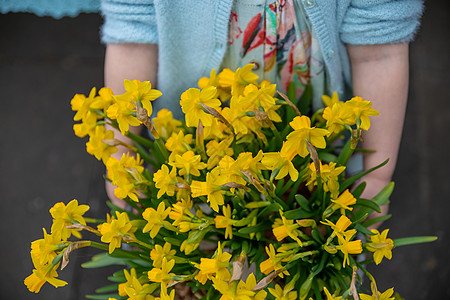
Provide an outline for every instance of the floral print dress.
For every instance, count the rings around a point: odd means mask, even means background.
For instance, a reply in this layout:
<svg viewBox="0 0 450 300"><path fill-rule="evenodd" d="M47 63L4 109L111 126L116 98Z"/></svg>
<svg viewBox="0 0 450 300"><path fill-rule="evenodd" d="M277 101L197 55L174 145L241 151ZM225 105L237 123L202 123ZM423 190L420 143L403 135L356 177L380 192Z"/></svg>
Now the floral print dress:
<svg viewBox="0 0 450 300"><path fill-rule="evenodd" d="M228 47L221 67L235 69L250 63L255 63L254 71L261 79L265 79L277 84L277 89L285 93L295 91L295 98L298 99L303 95L309 84L312 89L312 98L313 108L316 109L322 106L321 96L326 93L326 75L323 57L316 35L301 4L294 0L235 0L230 18Z"/></svg>

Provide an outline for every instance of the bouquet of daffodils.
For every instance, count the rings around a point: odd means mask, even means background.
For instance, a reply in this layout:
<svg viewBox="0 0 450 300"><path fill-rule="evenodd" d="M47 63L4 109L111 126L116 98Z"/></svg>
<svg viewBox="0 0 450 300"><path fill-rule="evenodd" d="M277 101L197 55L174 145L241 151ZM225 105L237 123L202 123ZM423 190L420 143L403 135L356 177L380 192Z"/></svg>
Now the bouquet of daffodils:
<svg viewBox="0 0 450 300"><path fill-rule="evenodd" d="M266 81L259 82L251 64L233 71L227 68L218 74L213 70L208 78L202 78L198 83L199 88L190 88L181 95L180 105L185 115L185 124L175 119L170 111L163 109L152 120L152 102L162 94L147 82L125 80L125 94L115 96L109 88L93 89L88 97L77 93L71 101L72 109L76 112L74 130L78 137L90 136L86 146L87 152L106 163L107 177L115 187L114 194L133 209L122 210L108 202L112 210L103 221L83 216L90 208L73 200L67 204L57 203L49 210L53 220L50 234L43 228L44 238L32 242L31 255L35 270L24 280L28 290L37 293L46 281L58 288L68 284L57 277L57 269L66 267L71 251L88 246L105 250L83 266L89 268L120 264L124 268L108 278L113 284L96 290L97 295L87 295L91 299L328 299L393 299L393 289L378 291L374 277L364 268L367 263L391 259L393 247L434 240L434 237L388 238L388 229L381 232L367 227L391 217L367 218L387 202L394 184L389 184L372 199L361 198L366 183L353 184L367 174L387 163L352 176L346 176L346 165L363 134L370 126L370 117L379 114L369 103L358 96L341 103L335 94L323 97L325 108L309 114L310 100L307 92L297 104L290 97L276 91L276 85ZM129 133L129 127L141 124L148 127L152 140ZM119 145L126 146L137 155L124 154L119 160L111 156ZM133 140L132 146L115 139L111 126ZM371 291L360 291L362 273L371 281ZM81 231L87 231L99 236L96 240L82 239ZM146 164L156 171L150 172Z"/></svg>

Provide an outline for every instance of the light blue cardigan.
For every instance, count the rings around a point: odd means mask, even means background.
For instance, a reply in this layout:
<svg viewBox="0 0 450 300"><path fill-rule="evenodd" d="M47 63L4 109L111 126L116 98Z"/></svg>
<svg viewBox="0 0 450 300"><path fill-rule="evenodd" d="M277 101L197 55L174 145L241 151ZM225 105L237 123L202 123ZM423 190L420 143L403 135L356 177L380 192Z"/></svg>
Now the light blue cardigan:
<svg viewBox="0 0 450 300"><path fill-rule="evenodd" d="M159 47L158 88L164 95L155 102L155 111L163 107L172 110L177 117L181 117L179 106L180 94L188 88L196 86L197 80L203 76L208 76L212 68L219 68L226 49L228 22L233 0L101 0L101 10L105 20L102 30L102 40L106 43L157 43ZM330 92L336 91L342 96L350 82L350 68L344 44L378 44L411 41L418 27L423 8L423 1L419 0L295 0L297 5L303 5L308 16L317 33L324 57L328 73L328 85Z"/></svg>

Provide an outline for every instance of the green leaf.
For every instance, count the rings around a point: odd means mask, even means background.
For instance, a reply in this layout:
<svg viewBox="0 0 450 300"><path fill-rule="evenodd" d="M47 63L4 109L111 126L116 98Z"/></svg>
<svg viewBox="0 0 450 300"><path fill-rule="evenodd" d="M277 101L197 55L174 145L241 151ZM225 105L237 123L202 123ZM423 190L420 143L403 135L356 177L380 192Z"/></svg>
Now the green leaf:
<svg viewBox="0 0 450 300"><path fill-rule="evenodd" d="M119 290L118 289L118 284L111 284L113 285L109 285L96 289L95 292L99 294L111 292Z"/></svg>
<svg viewBox="0 0 450 300"><path fill-rule="evenodd" d="M269 222L264 222L257 225L243 228L238 230L239 233L244 234L248 234L256 232L261 232L269 228L271 228L271 223Z"/></svg>
<svg viewBox="0 0 450 300"><path fill-rule="evenodd" d="M295 195L295 197L296 200L300 206L302 208L306 211L310 211L309 205L309 201L302 195L300 194Z"/></svg>
<svg viewBox="0 0 450 300"><path fill-rule="evenodd" d="M311 108L312 98L312 93L313 93L311 84L308 84L305 88L305 89L300 99L297 104L297 106L302 114L307 115L309 112ZM289 98L294 104L295 102L295 98L291 98L291 96L289 92L288 93ZM289 86L289 90L291 87L292 81L290 85ZM293 89L294 91L295 93L295 89Z"/></svg>
<svg viewBox="0 0 450 300"><path fill-rule="evenodd" d="M134 134L130 132L127 132L126 135L127 136L136 143L140 143L139 144L144 146L150 148L152 147L154 142L153 142L148 139Z"/></svg>
<svg viewBox="0 0 450 300"><path fill-rule="evenodd" d="M352 184L357 180L369 173L387 164L389 160L388 158L387 160L386 160L380 164L370 169L359 173L349 178L343 182L340 186L340 193L341 193Z"/></svg>
<svg viewBox="0 0 450 300"><path fill-rule="evenodd" d="M281 208L279 204L275 203L272 203L272 204L264 208L258 215L259 218L264 217L269 214L277 211Z"/></svg>
<svg viewBox="0 0 450 300"><path fill-rule="evenodd" d="M84 296L88 299L101 300L108 300L109 298L124 299L118 294L104 294L102 295L86 295Z"/></svg>
<svg viewBox="0 0 450 300"><path fill-rule="evenodd" d="M392 215L390 214L386 215L373 218L367 221L362 224L363 226L368 227L374 224L379 222L383 222L391 218Z"/></svg>
<svg viewBox="0 0 450 300"><path fill-rule="evenodd" d="M355 225L355 229L359 232L369 235L373 235L373 233L368 229L359 223L358 223Z"/></svg>
<svg viewBox="0 0 450 300"><path fill-rule="evenodd" d="M313 228L311 232L311 235L314 239L316 241L319 243L323 244L325 241L325 239L320 232L317 227L315 228Z"/></svg>
<svg viewBox="0 0 450 300"><path fill-rule="evenodd" d="M378 193L372 200L378 204L380 206L388 203L389 202L389 198L393 191L395 185L394 182L391 182Z"/></svg>
<svg viewBox="0 0 450 300"><path fill-rule="evenodd" d="M84 268L96 268L114 265L127 265L127 259L112 257L107 253L99 253L101 254L94 255L91 260L80 265Z"/></svg>
<svg viewBox="0 0 450 300"><path fill-rule="evenodd" d="M377 213L381 213L381 208L372 200L371 200L360 198L360 200L359 198L354 206L355 207L366 207L370 209L379 212Z"/></svg>
<svg viewBox="0 0 450 300"><path fill-rule="evenodd" d="M391 182L378 193L372 200L375 203L380 206L388 203L389 201L389 197L393 191L394 187L394 182ZM371 212L371 209L364 207L358 211L355 215L357 219L360 219L362 215L366 214Z"/></svg>
<svg viewBox="0 0 450 300"><path fill-rule="evenodd" d="M245 226L249 224L250 224L253 219L253 218L257 216L258 210L253 210L248 216L242 219L237 221L234 225L235 226L240 227Z"/></svg>
<svg viewBox="0 0 450 300"><path fill-rule="evenodd" d="M394 239L393 241L394 243L394 247L417 244L424 243L432 242L437 240L437 236L419 236L417 237L411 237Z"/></svg>
<svg viewBox="0 0 450 300"><path fill-rule="evenodd" d="M352 223L360 223L365 220L368 216L370 214L366 213L363 213L365 214L358 215L358 218L354 220L352 220Z"/></svg>
<svg viewBox="0 0 450 300"><path fill-rule="evenodd" d="M283 214L286 219L293 219L291 220L297 219L301 219L308 218L314 215L314 213L309 211L307 211L302 208L297 208L299 209L290 210L283 213L285 214Z"/></svg>
<svg viewBox="0 0 450 300"><path fill-rule="evenodd" d="M319 159L323 162L328 162L326 163L332 162L336 162L337 160L337 156L331 153L327 152L320 152L318 153Z"/></svg>
<svg viewBox="0 0 450 300"><path fill-rule="evenodd" d="M157 162L155 162L153 158L151 158L148 151L139 144L137 143L135 143L135 144L137 151L141 157L143 159L148 163L152 165L153 166L158 166Z"/></svg>
<svg viewBox="0 0 450 300"><path fill-rule="evenodd" d="M337 164L343 166L345 166L350 158L354 151L354 149L351 149L351 138L349 138L339 154L338 158L337 159Z"/></svg>
<svg viewBox="0 0 450 300"><path fill-rule="evenodd" d="M353 191L352 193L355 198L359 198L364 190L366 186L366 182L361 182Z"/></svg>
<svg viewBox="0 0 450 300"><path fill-rule="evenodd" d="M164 241L176 246L181 246L182 241L179 240L179 239L167 237L162 238L164 239Z"/></svg>
<svg viewBox="0 0 450 300"><path fill-rule="evenodd" d="M126 277L125 276L124 271L123 269L118 271L114 273L113 274L113 275L108 277L108 279L109 281L121 283L126 281Z"/></svg>

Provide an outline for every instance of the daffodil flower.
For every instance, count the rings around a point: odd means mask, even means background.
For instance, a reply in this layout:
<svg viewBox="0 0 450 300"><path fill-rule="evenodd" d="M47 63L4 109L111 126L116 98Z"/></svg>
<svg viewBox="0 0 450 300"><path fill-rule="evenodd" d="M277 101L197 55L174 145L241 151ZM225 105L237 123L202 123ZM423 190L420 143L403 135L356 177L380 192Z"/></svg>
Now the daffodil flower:
<svg viewBox="0 0 450 300"><path fill-rule="evenodd" d="M121 247L122 237L128 236L134 238L134 232L138 229L133 226L129 219L128 214L125 212L119 213L117 210L116 215L117 219L112 219L110 223L104 223L99 226L99 230L102 236L101 239L102 242L109 243L109 252L110 254L117 248Z"/></svg>
<svg viewBox="0 0 450 300"><path fill-rule="evenodd" d="M147 224L144 226L143 231L144 233L150 231L150 237L153 238L157 235L160 230L164 225L164 221L167 217L168 216L170 211L170 207L166 209L165 207L165 203L164 202L160 202L156 210L153 208L148 208L142 213L142 217L147 221Z"/></svg>
<svg viewBox="0 0 450 300"><path fill-rule="evenodd" d="M298 154L302 157L306 157L309 153L307 149L307 140L314 146L323 150L326 146L326 142L324 136L328 134L328 130L319 128L311 127L311 120L306 116L296 116L293 121L290 122L291 127L295 130L287 136L286 146L286 150L289 152L294 149L296 150Z"/></svg>
<svg viewBox="0 0 450 300"><path fill-rule="evenodd" d="M78 201L74 199L67 204L67 206L61 202L56 203L50 210L50 214L52 215L53 219L53 223L51 229L52 235L54 235L56 239L66 240L72 235L81 238L81 234L79 233L80 229L70 229L66 228L66 226L78 223L78 224L87 225L83 217L84 213L89 210L89 205L78 205Z"/></svg>
<svg viewBox="0 0 450 300"><path fill-rule="evenodd" d="M365 244L365 246L369 251L374 252L373 255L374 260L377 265L381 263L382 259L385 257L390 260L392 257L392 251L391 251L394 246L393 240L387 237L389 229L385 229L381 234L378 230L372 228L371 232L375 234L370 236L371 242Z"/></svg>
<svg viewBox="0 0 450 300"><path fill-rule="evenodd" d="M174 266L176 261L172 259L168 261L165 257L164 257L162 261L161 268L154 268L148 272L148 277L150 281L155 282L159 282L163 284L167 284L172 278L175 274L170 272Z"/></svg>
<svg viewBox="0 0 450 300"><path fill-rule="evenodd" d="M225 228L225 239L232 239L233 236L232 231L232 226L236 221L232 219L231 209L230 205L225 206L227 207L222 207L223 209L223 216L217 215L214 220L216 228Z"/></svg>

